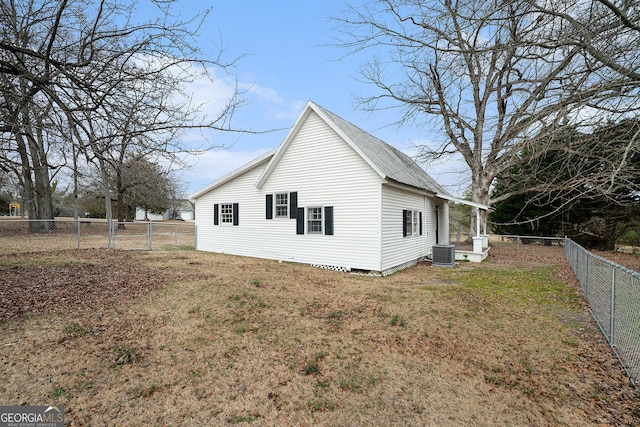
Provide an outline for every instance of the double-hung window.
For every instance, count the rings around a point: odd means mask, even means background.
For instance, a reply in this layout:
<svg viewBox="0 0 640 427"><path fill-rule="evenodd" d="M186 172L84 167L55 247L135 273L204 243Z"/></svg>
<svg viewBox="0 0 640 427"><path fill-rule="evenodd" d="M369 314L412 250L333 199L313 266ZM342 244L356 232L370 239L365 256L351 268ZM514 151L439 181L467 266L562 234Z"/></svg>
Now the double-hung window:
<svg viewBox="0 0 640 427"><path fill-rule="evenodd" d="M224 203L220 204L216 203L213 207L214 207L214 212L213 217L214 225L226 224L235 226L239 225L239 203Z"/></svg>
<svg viewBox="0 0 640 427"><path fill-rule="evenodd" d="M277 218L284 219L282 218L296 219L297 215L297 204L298 196L297 192L286 192L282 193L276 193L266 194L266 206L265 219L270 220Z"/></svg>
<svg viewBox="0 0 640 427"><path fill-rule="evenodd" d="M297 208L296 219L296 234L300 235L311 234L334 235L334 206L325 206L323 207L301 207Z"/></svg>
<svg viewBox="0 0 640 427"><path fill-rule="evenodd" d="M323 232L322 227L322 207L309 207L307 210L307 232L311 234L316 233L320 234Z"/></svg>
<svg viewBox="0 0 640 427"><path fill-rule="evenodd" d="M220 222L223 224L233 224L233 205L231 204L220 204Z"/></svg>
<svg viewBox="0 0 640 427"><path fill-rule="evenodd" d="M275 213L277 218L289 218L289 211L288 213L289 206L289 197L288 193L280 193L275 195Z"/></svg>
<svg viewBox="0 0 640 427"><path fill-rule="evenodd" d="M415 210L403 210L403 215L402 219L403 223L403 237L422 235L422 212Z"/></svg>

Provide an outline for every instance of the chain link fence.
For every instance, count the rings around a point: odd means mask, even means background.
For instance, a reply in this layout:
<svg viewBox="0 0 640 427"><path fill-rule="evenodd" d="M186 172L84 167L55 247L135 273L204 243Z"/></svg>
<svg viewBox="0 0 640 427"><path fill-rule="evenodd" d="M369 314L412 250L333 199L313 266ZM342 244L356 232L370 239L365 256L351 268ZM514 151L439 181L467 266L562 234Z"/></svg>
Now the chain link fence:
<svg viewBox="0 0 640 427"><path fill-rule="evenodd" d="M12 220L0 220L0 253L7 253L74 249L105 248L149 250L158 250L195 249L195 224L188 222L165 223L161 222L121 222L96 219L76 219L34 220L10 219Z"/></svg>
<svg viewBox="0 0 640 427"><path fill-rule="evenodd" d="M567 238L565 245L565 256L580 283L584 295L590 305L591 314L625 369L633 385L638 388L640 377L640 274L596 255L588 251L578 244Z"/></svg>

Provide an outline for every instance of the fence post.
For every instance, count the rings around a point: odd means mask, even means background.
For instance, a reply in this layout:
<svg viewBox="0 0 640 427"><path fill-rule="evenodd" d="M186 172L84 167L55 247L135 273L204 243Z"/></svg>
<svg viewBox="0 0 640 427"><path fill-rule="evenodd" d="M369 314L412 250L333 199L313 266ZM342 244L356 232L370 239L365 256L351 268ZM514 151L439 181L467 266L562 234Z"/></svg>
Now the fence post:
<svg viewBox="0 0 640 427"><path fill-rule="evenodd" d="M610 346L615 346L615 341L614 337L615 329L615 286L616 266L612 266L611 285L611 297L610 320Z"/></svg>
<svg viewBox="0 0 640 427"><path fill-rule="evenodd" d="M149 221L147 224L147 229L148 237L147 242L148 250L152 250L152 221Z"/></svg>
<svg viewBox="0 0 640 427"><path fill-rule="evenodd" d="M107 220L108 248L110 249L114 249L114 234L113 219L112 219Z"/></svg>
<svg viewBox="0 0 640 427"><path fill-rule="evenodd" d="M588 292L589 290L589 285L588 287L589 281L589 269L590 261L591 257L587 255L585 257L585 277L584 282L585 280L584 286L584 290L585 298L588 302L589 298L589 294Z"/></svg>

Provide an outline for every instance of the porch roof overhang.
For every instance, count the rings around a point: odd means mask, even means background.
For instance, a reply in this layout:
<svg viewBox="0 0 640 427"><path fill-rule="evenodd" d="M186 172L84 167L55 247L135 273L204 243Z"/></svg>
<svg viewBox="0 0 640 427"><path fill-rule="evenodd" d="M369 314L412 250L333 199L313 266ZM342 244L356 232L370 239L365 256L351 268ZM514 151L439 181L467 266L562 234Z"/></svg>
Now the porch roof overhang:
<svg viewBox="0 0 640 427"><path fill-rule="evenodd" d="M490 207L487 205L482 204L457 198L447 195L440 194L436 194L436 196L446 200L470 206L476 208L476 238L480 238L481 234L480 229L481 218L480 213L481 210L489 211ZM487 227L486 216L483 226L485 236L487 233Z"/></svg>
<svg viewBox="0 0 640 427"><path fill-rule="evenodd" d="M488 211L491 208L487 205L481 204L476 202L460 199L449 195L440 193L436 193L436 197L438 197L452 202L466 205L477 208L479 209Z"/></svg>

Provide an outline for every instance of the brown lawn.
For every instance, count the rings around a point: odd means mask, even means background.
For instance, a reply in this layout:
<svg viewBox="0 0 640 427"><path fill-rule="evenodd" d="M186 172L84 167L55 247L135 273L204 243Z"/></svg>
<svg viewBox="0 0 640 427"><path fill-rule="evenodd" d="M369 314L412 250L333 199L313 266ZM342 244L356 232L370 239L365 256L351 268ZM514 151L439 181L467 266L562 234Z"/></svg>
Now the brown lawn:
<svg viewBox="0 0 640 427"><path fill-rule="evenodd" d="M65 404L67 422L73 425L260 425L403 426L640 425L640 398L592 321L559 248L539 246L496 246L488 263L462 264L450 270L422 264L382 279L321 270L301 265L206 253L91 250L0 255L0 405L26 405Z"/></svg>

